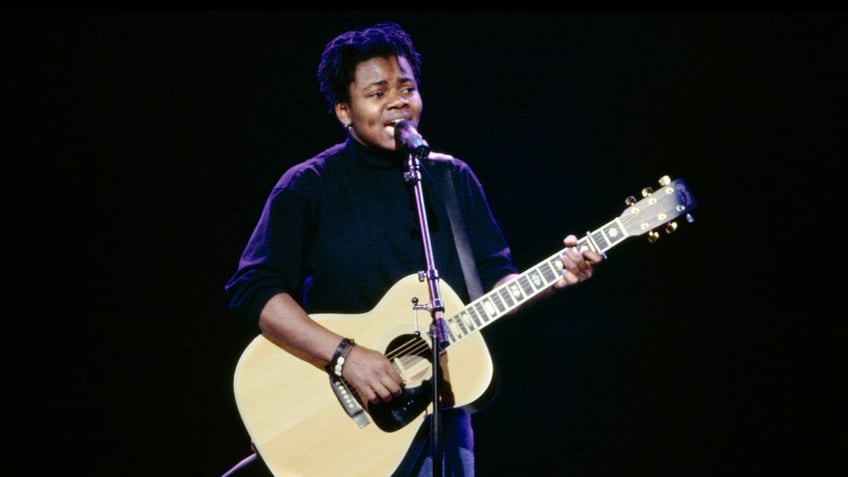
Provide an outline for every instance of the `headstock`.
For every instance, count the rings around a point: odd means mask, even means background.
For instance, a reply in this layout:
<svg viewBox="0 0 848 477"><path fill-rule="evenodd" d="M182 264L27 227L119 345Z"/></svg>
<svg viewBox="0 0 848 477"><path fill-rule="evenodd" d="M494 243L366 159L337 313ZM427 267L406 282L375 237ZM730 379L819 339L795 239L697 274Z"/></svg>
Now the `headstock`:
<svg viewBox="0 0 848 477"><path fill-rule="evenodd" d="M628 206L618 218L629 235L640 235L647 234L649 242L653 243L661 236L655 229L665 224L663 230L667 235L673 232L679 227L675 219L682 216L690 223L695 220L689 212L696 206L696 202L688 190L684 181L680 178L673 180L667 175L661 177L658 181L660 187L655 190L651 187L646 187L641 190L642 199L637 200L633 195L624 200Z"/></svg>

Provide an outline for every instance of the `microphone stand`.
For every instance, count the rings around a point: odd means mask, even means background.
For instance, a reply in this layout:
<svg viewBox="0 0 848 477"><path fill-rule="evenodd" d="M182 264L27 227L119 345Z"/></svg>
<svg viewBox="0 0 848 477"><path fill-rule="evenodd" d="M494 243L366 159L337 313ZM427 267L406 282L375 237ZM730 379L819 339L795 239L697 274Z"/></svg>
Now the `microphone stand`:
<svg viewBox="0 0 848 477"><path fill-rule="evenodd" d="M408 155L407 170L404 174L404 178L408 183L412 183L414 192L422 241L427 267L425 274L428 281L431 302L430 310L432 318L430 333L432 352L432 399L433 405L430 430L433 476L438 477L442 476L442 457L440 435L440 413L439 409L440 385L440 371L439 360L442 350L448 343L446 327L444 319L444 308L439 287L439 276L435 264L429 230L423 192L421 184L420 159L429 155L429 148L419 148Z"/></svg>

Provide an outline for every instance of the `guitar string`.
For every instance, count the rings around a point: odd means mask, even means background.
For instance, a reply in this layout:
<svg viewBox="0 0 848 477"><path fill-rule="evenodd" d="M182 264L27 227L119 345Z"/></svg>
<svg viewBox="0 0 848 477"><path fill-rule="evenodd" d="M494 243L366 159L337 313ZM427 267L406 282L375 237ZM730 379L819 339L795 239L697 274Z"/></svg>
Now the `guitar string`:
<svg viewBox="0 0 848 477"><path fill-rule="evenodd" d="M400 356L412 354L417 354L427 349L428 345L424 340L419 338L420 339L411 339L401 346L390 351L386 356L390 359Z"/></svg>

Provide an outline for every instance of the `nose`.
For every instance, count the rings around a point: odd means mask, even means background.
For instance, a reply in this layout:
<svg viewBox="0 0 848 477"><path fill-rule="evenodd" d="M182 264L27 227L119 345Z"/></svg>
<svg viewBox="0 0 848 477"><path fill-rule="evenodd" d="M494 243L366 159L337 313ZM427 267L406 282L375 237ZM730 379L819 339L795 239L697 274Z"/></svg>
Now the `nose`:
<svg viewBox="0 0 848 477"><path fill-rule="evenodd" d="M398 108L402 108L407 106L409 102L408 98L406 98L402 92L398 92L393 95L389 104L389 108L392 109Z"/></svg>

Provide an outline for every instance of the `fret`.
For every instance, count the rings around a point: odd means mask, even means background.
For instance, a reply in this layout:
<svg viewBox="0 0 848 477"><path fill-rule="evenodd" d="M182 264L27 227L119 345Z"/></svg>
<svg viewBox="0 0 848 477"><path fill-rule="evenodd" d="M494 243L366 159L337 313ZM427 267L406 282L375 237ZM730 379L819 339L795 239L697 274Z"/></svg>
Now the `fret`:
<svg viewBox="0 0 848 477"><path fill-rule="evenodd" d="M488 323L488 316L485 309L483 305L479 300L475 305L476 310L478 314L484 322Z"/></svg>
<svg viewBox="0 0 848 477"><path fill-rule="evenodd" d="M554 272L550 263L544 263L538 267L541 273L541 275L545 281L545 285L549 285L558 279L558 274Z"/></svg>
<svg viewBox="0 0 848 477"><path fill-rule="evenodd" d="M484 310L485 310L487 317L494 317L498 314L495 306L492 300L487 297L482 302Z"/></svg>
<svg viewBox="0 0 848 477"><path fill-rule="evenodd" d="M557 275L556 279L560 276L563 270L562 255L558 254L548 260L549 265L555 270Z"/></svg>
<svg viewBox="0 0 848 477"><path fill-rule="evenodd" d="M551 265L548 263L544 263L539 265L539 269L540 275L544 280L544 284L545 286L549 285L554 282L557 278L556 273L551 269Z"/></svg>
<svg viewBox="0 0 848 477"><path fill-rule="evenodd" d="M469 315L464 309L459 315L461 323L464 323L465 327L469 329L470 330L474 330L476 326L469 316Z"/></svg>
<svg viewBox="0 0 848 477"><path fill-rule="evenodd" d="M498 293L492 293L490 296L492 301L497 308L499 313L503 313L506 308L506 307L503 302L502 302Z"/></svg>
<svg viewBox="0 0 848 477"><path fill-rule="evenodd" d="M515 300L519 304L525 297L519 282L522 280L520 278L511 282L506 286L509 288L510 294Z"/></svg>
<svg viewBox="0 0 848 477"><path fill-rule="evenodd" d="M522 290L526 296L531 296L534 294L534 290L527 273L521 275L517 280Z"/></svg>
<svg viewBox="0 0 848 477"><path fill-rule="evenodd" d="M466 308L469 314L472 318L474 322L478 327L482 327L484 324L483 320L479 317L477 310L472 306L473 307L468 307Z"/></svg>
<svg viewBox="0 0 848 477"><path fill-rule="evenodd" d="M601 229L602 234L608 245L605 249L610 248L618 242L626 238L626 234L624 233L623 228L618 225L615 221L611 222Z"/></svg>
<svg viewBox="0 0 848 477"><path fill-rule="evenodd" d="M512 297L509 293L506 287L501 287L497 290L502 299L507 305L507 307L511 309L515 306L515 302L514 302Z"/></svg>
<svg viewBox="0 0 848 477"><path fill-rule="evenodd" d="M539 290L543 288L545 284L544 283L542 277L538 272L539 271L533 269L528 276L534 288L534 293Z"/></svg>
<svg viewBox="0 0 848 477"><path fill-rule="evenodd" d="M448 330L451 338L450 341L453 342L459 341L461 338L465 336L465 333L462 333L458 324L457 323L457 317L455 316L447 320L448 326Z"/></svg>
<svg viewBox="0 0 848 477"><path fill-rule="evenodd" d="M585 246L580 248L580 251L591 250L603 254L605 250L612 247L603 233L603 229L599 229L593 232L587 232L587 234L584 238L586 239Z"/></svg>
<svg viewBox="0 0 848 477"><path fill-rule="evenodd" d="M465 335L470 334L471 330L467 327L465 322L461 319L457 319L459 320L456 320L457 324L461 331L463 335Z"/></svg>

